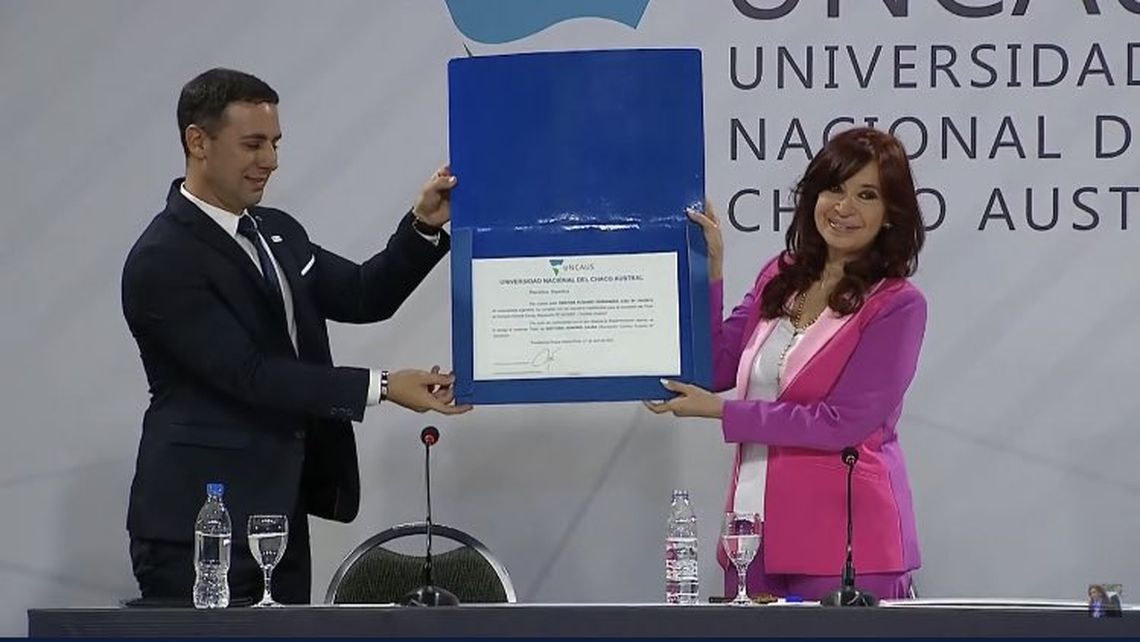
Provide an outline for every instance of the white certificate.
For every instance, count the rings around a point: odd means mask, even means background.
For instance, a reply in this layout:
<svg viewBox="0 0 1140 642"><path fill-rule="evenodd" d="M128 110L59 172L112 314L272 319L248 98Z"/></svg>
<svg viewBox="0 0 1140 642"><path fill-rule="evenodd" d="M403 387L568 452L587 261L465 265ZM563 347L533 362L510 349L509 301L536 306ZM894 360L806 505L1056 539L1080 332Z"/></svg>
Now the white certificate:
<svg viewBox="0 0 1140 642"><path fill-rule="evenodd" d="M679 283L676 252L477 259L472 260L473 374L474 380L535 379L559 377L670 376L680 375Z"/></svg>

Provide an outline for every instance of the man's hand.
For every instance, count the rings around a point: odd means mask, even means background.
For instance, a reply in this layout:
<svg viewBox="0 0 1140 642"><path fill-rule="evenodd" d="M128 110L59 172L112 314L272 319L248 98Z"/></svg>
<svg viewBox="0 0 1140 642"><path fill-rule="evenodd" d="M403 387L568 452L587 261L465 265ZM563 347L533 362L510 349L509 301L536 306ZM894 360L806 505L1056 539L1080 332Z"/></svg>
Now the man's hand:
<svg viewBox="0 0 1140 642"><path fill-rule="evenodd" d="M716 394L694 385L662 379L662 385L669 390L680 394L669 401L660 402L644 401L644 405L656 414L671 413L679 417L701 417L718 419L723 417L724 400Z"/></svg>
<svg viewBox="0 0 1140 642"><path fill-rule="evenodd" d="M416 369L407 369L394 372L389 375L388 400L408 409L421 413L431 410L448 415L462 414L472 409L471 405L453 406L454 396L454 373L442 374L438 365L434 366L430 372Z"/></svg>
<svg viewBox="0 0 1140 642"><path fill-rule="evenodd" d="M449 166L443 166L425 183L413 208L413 215L422 222L432 227L440 228L450 220L450 190L456 186L457 179L451 172Z"/></svg>

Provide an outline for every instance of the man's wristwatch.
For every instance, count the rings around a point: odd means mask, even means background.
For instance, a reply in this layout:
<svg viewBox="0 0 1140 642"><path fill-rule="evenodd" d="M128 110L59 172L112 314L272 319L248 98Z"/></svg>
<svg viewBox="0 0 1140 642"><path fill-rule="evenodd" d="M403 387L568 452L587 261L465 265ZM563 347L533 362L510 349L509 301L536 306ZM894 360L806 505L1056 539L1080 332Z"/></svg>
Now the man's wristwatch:
<svg viewBox="0 0 1140 642"><path fill-rule="evenodd" d="M442 227L438 227L428 224L415 215L414 210L411 210L412 221L412 225L415 230L421 234L430 237L439 235L442 231Z"/></svg>
<svg viewBox="0 0 1140 642"><path fill-rule="evenodd" d="M379 400L382 402L388 400L389 390L389 370L380 370L380 391Z"/></svg>

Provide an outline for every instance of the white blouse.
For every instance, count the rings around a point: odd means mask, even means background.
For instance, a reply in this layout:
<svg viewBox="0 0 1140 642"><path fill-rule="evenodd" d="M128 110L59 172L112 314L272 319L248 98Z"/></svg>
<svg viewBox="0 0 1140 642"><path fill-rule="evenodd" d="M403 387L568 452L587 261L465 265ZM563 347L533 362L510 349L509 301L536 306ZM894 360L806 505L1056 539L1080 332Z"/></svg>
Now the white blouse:
<svg viewBox="0 0 1140 642"><path fill-rule="evenodd" d="M781 316L757 352L750 371L745 399L771 401L776 400L782 390L784 374L788 357L797 347L802 337L812 326L798 332L789 318ZM767 446L759 443L743 443L741 447L741 456L732 510L739 512L752 512L763 515L767 457Z"/></svg>

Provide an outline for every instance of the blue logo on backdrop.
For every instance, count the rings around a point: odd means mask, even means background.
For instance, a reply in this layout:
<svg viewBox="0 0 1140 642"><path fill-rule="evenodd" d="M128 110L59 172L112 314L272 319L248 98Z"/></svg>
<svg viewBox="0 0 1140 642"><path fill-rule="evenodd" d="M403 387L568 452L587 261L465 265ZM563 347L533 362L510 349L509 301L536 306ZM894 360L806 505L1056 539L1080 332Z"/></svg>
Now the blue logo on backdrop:
<svg viewBox="0 0 1140 642"><path fill-rule="evenodd" d="M484 44L499 44L514 41L537 33L557 23L576 18L590 17L608 19L636 29L650 0L446 0L446 5L457 28L468 38Z"/></svg>

